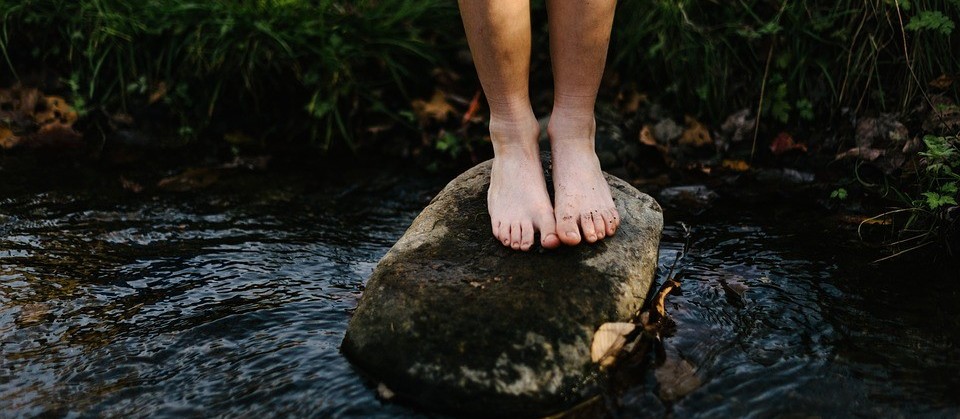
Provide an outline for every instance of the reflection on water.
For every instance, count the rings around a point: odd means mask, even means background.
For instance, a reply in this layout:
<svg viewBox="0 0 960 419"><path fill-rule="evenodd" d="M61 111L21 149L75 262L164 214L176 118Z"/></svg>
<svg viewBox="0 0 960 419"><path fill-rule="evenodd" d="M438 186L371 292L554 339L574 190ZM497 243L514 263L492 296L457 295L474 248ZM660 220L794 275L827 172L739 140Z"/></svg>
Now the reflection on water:
<svg viewBox="0 0 960 419"><path fill-rule="evenodd" d="M380 402L337 350L368 273L446 179L388 175L323 182L308 174L273 174L235 176L207 190L181 194L124 192L111 176L86 180L11 182L0 186L0 410L22 416L43 414L142 415L275 415L417 417L417 412ZM709 218L691 219L695 248L683 261L682 293L670 297L667 309L678 328L665 342L668 351L694 364L703 385L678 402L662 403L652 371L618 397L618 413L628 416L676 415L716 417L783 414L911 416L917 414L956 416L960 410L960 297L957 284L867 265L846 231L735 211L717 211ZM661 251L661 265L668 266L683 243L677 223L668 223Z"/></svg>

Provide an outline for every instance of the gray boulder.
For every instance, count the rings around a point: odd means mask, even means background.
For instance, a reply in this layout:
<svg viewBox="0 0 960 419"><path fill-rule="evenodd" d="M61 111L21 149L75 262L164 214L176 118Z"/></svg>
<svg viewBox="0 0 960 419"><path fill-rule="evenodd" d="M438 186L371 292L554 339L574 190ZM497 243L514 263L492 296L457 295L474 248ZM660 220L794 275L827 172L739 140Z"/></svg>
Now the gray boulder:
<svg viewBox="0 0 960 419"><path fill-rule="evenodd" d="M526 253L505 248L491 234L486 206L490 161L472 168L452 181L439 193L376 267L349 325L341 349L348 358L374 380L390 389L398 398L430 409L470 415L536 416L562 410L596 392L600 385L598 369L591 361L590 347L594 331L605 322L627 320L644 302L654 277L663 215L657 202L620 179L607 175L622 222L617 234L595 244L548 250L537 247ZM550 168L546 155L543 167Z"/></svg>

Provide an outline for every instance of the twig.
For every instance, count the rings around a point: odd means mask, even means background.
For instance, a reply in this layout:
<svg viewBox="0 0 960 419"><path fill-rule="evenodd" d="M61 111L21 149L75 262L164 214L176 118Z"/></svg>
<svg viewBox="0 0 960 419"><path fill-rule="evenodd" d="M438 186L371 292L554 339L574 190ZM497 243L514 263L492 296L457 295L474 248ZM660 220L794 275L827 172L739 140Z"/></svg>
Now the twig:
<svg viewBox="0 0 960 419"><path fill-rule="evenodd" d="M903 208L882 213L873 217L867 218L860 222L858 226L858 237L863 241L862 230L863 225L870 221L875 220L895 214L905 212L912 212L920 210L916 208Z"/></svg>
<svg viewBox="0 0 960 419"><path fill-rule="evenodd" d="M874 261L871 263L877 263L896 257L911 251L916 250L933 243L933 241L929 241L921 244L908 249L903 250L893 254Z"/></svg>
<svg viewBox="0 0 960 419"><path fill-rule="evenodd" d="M765 93L766 84L768 79L771 62L776 41L776 37L774 37L771 42L765 66L764 74L761 85L760 98L758 102L757 112L755 118L755 126L753 142L751 148L751 152L750 157L752 162L755 153L757 140L759 131L759 128Z"/></svg>

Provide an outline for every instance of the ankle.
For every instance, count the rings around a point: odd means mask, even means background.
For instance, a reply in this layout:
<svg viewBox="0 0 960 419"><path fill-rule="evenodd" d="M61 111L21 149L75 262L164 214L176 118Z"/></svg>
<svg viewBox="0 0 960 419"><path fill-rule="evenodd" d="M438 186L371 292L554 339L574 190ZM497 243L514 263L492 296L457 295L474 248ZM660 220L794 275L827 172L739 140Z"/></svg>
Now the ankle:
<svg viewBox="0 0 960 419"><path fill-rule="evenodd" d="M538 142L540 127L531 110L527 115L491 116L489 124L490 137L493 145L495 155L501 156L505 153L511 154L519 152L536 156L539 152Z"/></svg>
<svg viewBox="0 0 960 419"><path fill-rule="evenodd" d="M548 123L547 130L552 148L567 148L571 147L580 148L588 148L592 151L594 147L594 142L596 127L596 122L592 111L588 113L580 112L571 112L567 110L555 110Z"/></svg>

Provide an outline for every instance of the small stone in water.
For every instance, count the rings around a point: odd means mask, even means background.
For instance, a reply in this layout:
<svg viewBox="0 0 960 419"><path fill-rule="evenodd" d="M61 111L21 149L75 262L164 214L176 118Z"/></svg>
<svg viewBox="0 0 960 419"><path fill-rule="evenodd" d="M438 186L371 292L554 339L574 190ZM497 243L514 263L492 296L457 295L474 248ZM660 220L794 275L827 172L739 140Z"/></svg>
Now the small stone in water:
<svg viewBox="0 0 960 419"><path fill-rule="evenodd" d="M395 397L395 393L387 387L384 383L380 383L377 387L377 392L380 397L384 400L389 401Z"/></svg>

